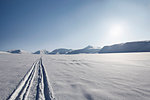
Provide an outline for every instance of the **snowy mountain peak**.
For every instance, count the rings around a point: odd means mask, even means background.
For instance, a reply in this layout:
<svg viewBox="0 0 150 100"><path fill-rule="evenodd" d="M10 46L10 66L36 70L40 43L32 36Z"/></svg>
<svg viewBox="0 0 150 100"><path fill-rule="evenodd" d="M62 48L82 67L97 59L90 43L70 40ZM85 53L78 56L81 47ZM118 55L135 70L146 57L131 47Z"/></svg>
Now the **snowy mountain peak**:
<svg viewBox="0 0 150 100"><path fill-rule="evenodd" d="M117 44L112 45L108 46L104 46L100 51L99 53L114 53L129 52L149 52L150 50L150 41L135 41L133 42L129 42Z"/></svg>
<svg viewBox="0 0 150 100"><path fill-rule="evenodd" d="M59 48L60 49L56 49L49 53L50 54L66 54L71 51L73 50L71 49Z"/></svg>
<svg viewBox="0 0 150 100"><path fill-rule="evenodd" d="M82 49L93 49L94 47L90 45L89 45L86 47Z"/></svg>
<svg viewBox="0 0 150 100"><path fill-rule="evenodd" d="M10 53L21 54L26 54L30 53L24 50L16 49L18 50L12 50L6 51Z"/></svg>
<svg viewBox="0 0 150 100"><path fill-rule="evenodd" d="M9 53L4 51L0 51L0 54L8 54L6 53L10 54Z"/></svg>
<svg viewBox="0 0 150 100"><path fill-rule="evenodd" d="M95 53L97 53L101 50L99 48L95 48L92 46L88 45L88 46L82 49L73 50L73 51L67 53L70 54L76 54L85 53L89 54L92 53L90 54Z"/></svg>
<svg viewBox="0 0 150 100"><path fill-rule="evenodd" d="M39 50L33 53L34 54L48 54L50 52L46 50Z"/></svg>

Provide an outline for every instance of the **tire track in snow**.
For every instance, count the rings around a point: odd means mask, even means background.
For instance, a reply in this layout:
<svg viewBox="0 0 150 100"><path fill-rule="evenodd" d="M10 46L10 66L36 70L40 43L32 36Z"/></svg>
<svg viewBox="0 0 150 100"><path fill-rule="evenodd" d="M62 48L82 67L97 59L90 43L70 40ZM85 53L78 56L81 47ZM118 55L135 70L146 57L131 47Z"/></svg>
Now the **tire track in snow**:
<svg viewBox="0 0 150 100"><path fill-rule="evenodd" d="M32 99L28 96L29 94L30 92L33 93L30 88L33 86L34 79L36 79L35 75L36 77L37 75L37 81L34 85L36 84L36 89L34 90L36 94L35 100L55 100L55 99L52 93L52 88L50 86L48 79L47 73L42 63L42 58L39 59L33 63L33 64L29 70L25 75L21 81L19 83L17 87L7 99L8 100L25 100ZM32 94L30 94L30 95L34 95Z"/></svg>

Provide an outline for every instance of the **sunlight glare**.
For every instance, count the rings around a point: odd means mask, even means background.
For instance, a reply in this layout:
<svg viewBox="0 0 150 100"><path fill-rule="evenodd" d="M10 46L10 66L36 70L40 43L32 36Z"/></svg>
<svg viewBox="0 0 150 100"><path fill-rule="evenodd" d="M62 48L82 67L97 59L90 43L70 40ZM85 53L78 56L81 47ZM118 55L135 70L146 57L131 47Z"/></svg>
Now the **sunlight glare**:
<svg viewBox="0 0 150 100"><path fill-rule="evenodd" d="M124 29L122 25L116 24L114 25L112 25L111 29L110 27L110 32L111 36L116 37L117 37L121 36L124 31Z"/></svg>

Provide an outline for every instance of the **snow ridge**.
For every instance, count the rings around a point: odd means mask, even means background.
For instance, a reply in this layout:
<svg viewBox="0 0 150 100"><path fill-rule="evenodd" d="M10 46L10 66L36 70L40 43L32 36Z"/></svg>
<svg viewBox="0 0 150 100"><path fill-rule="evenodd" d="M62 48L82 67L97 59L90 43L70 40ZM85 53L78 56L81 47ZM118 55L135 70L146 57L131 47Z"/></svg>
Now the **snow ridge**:
<svg viewBox="0 0 150 100"><path fill-rule="evenodd" d="M27 100L31 99L40 100L55 100L55 99L51 91L53 89L49 86L50 84L48 82L48 78L46 74L47 74L45 69L42 63L42 58L39 59L33 63L33 64L22 80L20 82L17 87L7 99L8 100ZM36 83L36 88L33 90L31 90L32 86L33 88ZM33 97L29 95L35 95L31 93L36 93L34 98L30 98ZM33 81L36 80L38 81ZM37 75L37 79L36 77Z"/></svg>

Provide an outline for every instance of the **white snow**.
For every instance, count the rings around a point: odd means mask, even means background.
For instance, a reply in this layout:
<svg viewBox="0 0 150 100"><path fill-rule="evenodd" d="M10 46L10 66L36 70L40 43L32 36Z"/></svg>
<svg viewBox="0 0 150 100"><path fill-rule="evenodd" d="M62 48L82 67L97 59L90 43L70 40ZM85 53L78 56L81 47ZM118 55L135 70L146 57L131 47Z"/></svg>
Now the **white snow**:
<svg viewBox="0 0 150 100"><path fill-rule="evenodd" d="M33 55L35 56L30 55L26 55L22 54L21 55L15 54L0 54L0 100L6 100L6 99L13 91L16 87L20 81L24 76L29 69L32 65L35 60L41 56Z"/></svg>
<svg viewBox="0 0 150 100"><path fill-rule="evenodd" d="M50 87L50 92L52 92L56 100L149 100L150 96L150 79L149 81L150 73L150 53L119 53L115 54L89 54L67 55L42 55L42 61L45 71L46 75L42 74L48 78L48 83ZM0 100L4 100L10 95L27 72L35 61L40 58L40 55L26 54L16 55L18 54L0 54ZM32 97L32 92L28 94ZM36 85L37 81L32 83Z"/></svg>
<svg viewBox="0 0 150 100"><path fill-rule="evenodd" d="M150 53L130 53L128 54L105 54L87 55L83 55L53 56L47 56L43 57L44 62L43 63L45 66L47 70L50 80L51 85L52 85L56 100L149 100L150 96L150 82L149 78L150 74Z"/></svg>

